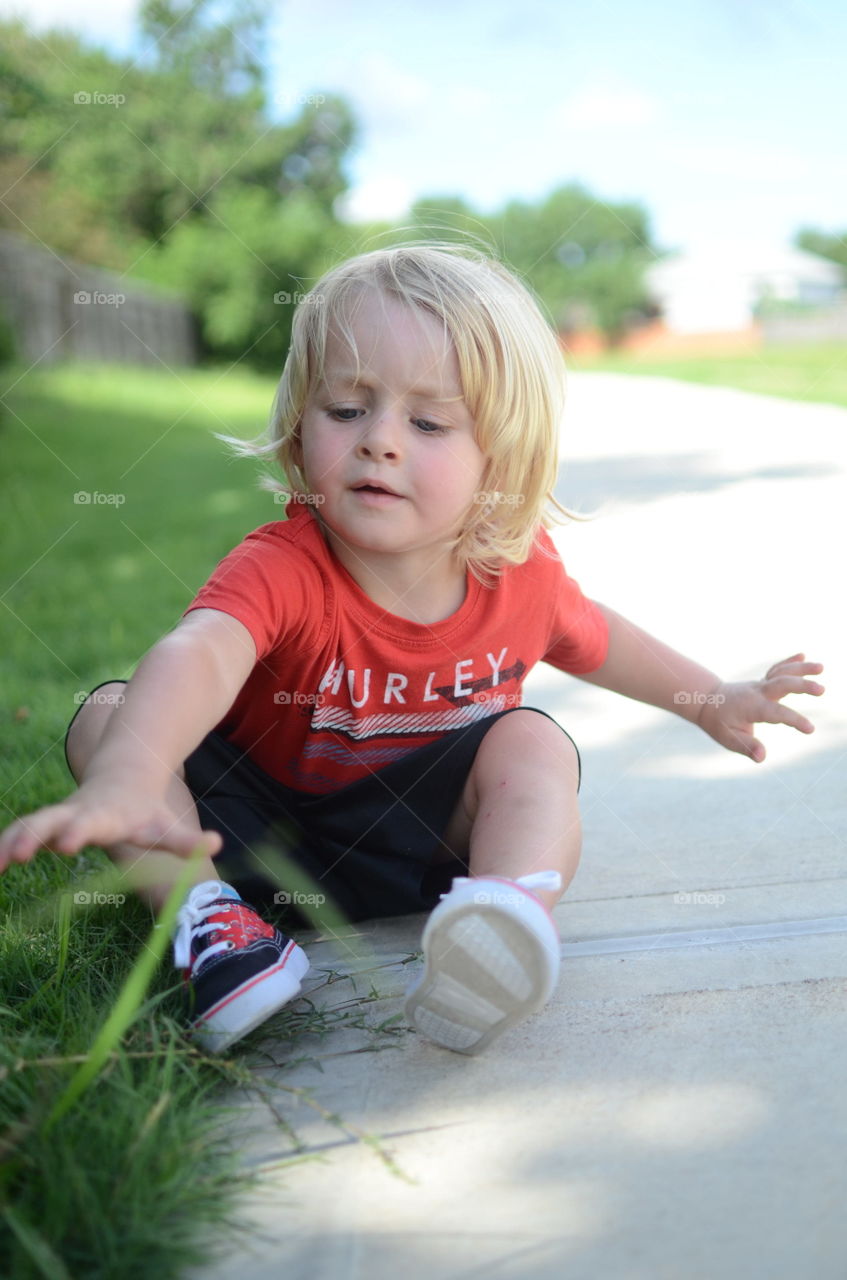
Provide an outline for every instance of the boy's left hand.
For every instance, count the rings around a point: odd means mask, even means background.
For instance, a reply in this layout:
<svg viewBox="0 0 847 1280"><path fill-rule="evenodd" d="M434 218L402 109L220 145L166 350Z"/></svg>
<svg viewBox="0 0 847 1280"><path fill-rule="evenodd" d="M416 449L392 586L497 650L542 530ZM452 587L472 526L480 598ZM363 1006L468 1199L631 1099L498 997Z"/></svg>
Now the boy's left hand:
<svg viewBox="0 0 847 1280"><path fill-rule="evenodd" d="M787 694L802 693L818 696L824 693L824 686L802 677L818 674L824 669L821 663L805 662L805 655L800 653L772 665L762 680L720 684L702 707L698 722L707 733L727 749L747 756L759 764L766 756L765 746L753 735L754 724L760 722L788 724L807 734L814 732L814 725L805 717L780 702Z"/></svg>

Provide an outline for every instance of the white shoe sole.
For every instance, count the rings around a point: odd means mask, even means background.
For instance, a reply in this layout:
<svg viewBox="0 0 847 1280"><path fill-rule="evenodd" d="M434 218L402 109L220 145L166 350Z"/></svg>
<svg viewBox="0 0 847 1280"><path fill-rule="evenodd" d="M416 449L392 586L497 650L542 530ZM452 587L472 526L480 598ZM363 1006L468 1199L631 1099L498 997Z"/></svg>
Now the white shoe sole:
<svg viewBox="0 0 847 1280"><path fill-rule="evenodd" d="M261 1024L300 993L302 980L310 968L310 963L303 949L291 942L275 966L256 975L228 994L192 1027L192 1034L208 1053L220 1053Z"/></svg>
<svg viewBox="0 0 847 1280"><path fill-rule="evenodd" d="M548 913L537 899L506 881L483 878L467 881L451 892L432 913L423 932L424 974L408 991L405 1008L408 1019L420 1033L442 1047L465 1054L477 1054L501 1034L543 1006L555 988L559 971L559 939Z"/></svg>

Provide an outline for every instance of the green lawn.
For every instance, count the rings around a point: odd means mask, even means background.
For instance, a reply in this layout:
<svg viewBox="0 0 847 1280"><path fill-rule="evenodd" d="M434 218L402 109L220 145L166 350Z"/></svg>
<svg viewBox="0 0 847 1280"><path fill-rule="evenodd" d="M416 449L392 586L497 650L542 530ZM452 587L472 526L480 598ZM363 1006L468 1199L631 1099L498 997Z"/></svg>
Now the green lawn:
<svg viewBox="0 0 847 1280"><path fill-rule="evenodd" d="M120 904L74 905L79 889L116 893L104 852L89 848L73 859L43 852L26 866L12 866L0 880L0 1275L20 1280L151 1280L178 1276L240 1230L232 1205L252 1178L238 1169L240 1143L232 1141L230 1089L270 1099L292 1159L298 1158L293 1108L321 1105L306 1093L255 1071L250 1047L271 1028L284 1062L313 1056L301 1047L340 1024L363 1031L366 1047L393 1044L397 1029L369 1018L366 1008L377 992L344 992L334 1004L300 1000L222 1058L208 1058L182 1037L178 976L167 957L143 997L128 990L166 930L153 935L151 913L133 897ZM267 423L275 382L246 372L60 368L41 372L2 371L0 381L0 442L5 463L0 497L5 515L0 571L1 626L0 824L64 797L74 786L63 758L63 736L81 695L109 677L128 677L145 651L175 624L216 563L252 529L283 514L272 495L257 488L258 465L233 458L212 432L256 437ZM369 1144L393 1168L377 1139L348 1130L342 1118L326 1113L327 1124ZM101 1047L108 1050L88 1090L72 1094ZM125 1001L131 1017L108 1044L105 1034Z"/></svg>
<svg viewBox="0 0 847 1280"><path fill-rule="evenodd" d="M232 459L211 431L257 435L267 420L274 384L246 373L185 372L177 376L142 371L73 368L27 374L4 372L2 420L4 536L2 558L2 774L0 823L64 796L73 786L62 756L63 735L81 694L111 676L127 676L145 651L174 624L215 563L251 529L282 514L270 495L255 489L256 466ZM180 1037L176 971L162 964L144 1005L91 1089L51 1127L47 1118L92 1045L151 931L150 913L134 898L119 906L71 907L74 889L109 864L100 851L88 850L73 860L46 853L0 877L0 1253L2 1274L16 1277L171 1277L202 1257L230 1214L233 1195L243 1182L222 1132L221 1084L250 1079L244 1058L207 1059ZM122 496L123 502L74 502L78 493Z"/></svg>
<svg viewBox="0 0 847 1280"><path fill-rule="evenodd" d="M644 354L623 354L590 359L571 356L565 358L571 371L596 371L667 377L698 383L731 387L747 391L791 399L830 403L847 408L847 342L817 346L768 347L760 352L716 357L661 359Z"/></svg>
<svg viewBox="0 0 847 1280"><path fill-rule="evenodd" d="M211 431L257 435L266 423L273 383L241 373L217 381L218 374L192 372L175 376L144 372L65 369L25 377L6 399L10 411L2 418L4 539L4 704L18 714L9 744L16 769L15 804L21 807L59 796L67 783L62 755L53 749L75 708L75 695L110 677L126 677L145 651L173 625L216 563L249 530L282 514L272 497L255 489L256 468L250 462L232 459ZM21 776L35 754L49 752L37 769ZM74 500L81 492L94 496L87 505Z"/></svg>

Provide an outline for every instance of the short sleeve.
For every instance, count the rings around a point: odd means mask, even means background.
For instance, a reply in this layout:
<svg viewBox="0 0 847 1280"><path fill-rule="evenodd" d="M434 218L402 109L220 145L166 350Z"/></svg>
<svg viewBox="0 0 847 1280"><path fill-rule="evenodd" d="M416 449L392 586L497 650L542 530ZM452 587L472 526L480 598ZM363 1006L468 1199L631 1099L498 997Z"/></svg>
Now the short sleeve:
<svg viewBox="0 0 847 1280"><path fill-rule="evenodd" d="M551 604L548 647L542 659L557 668L575 675L591 673L603 665L608 651L608 626L605 616L597 603L583 594L577 581L568 575L552 540L543 530L539 540L546 563L546 571L549 578L548 587Z"/></svg>
<svg viewBox="0 0 847 1280"><path fill-rule="evenodd" d="M316 565L280 532L285 526L284 521L261 527L250 534L221 561L182 615L200 608L217 609L235 618L247 628L255 643L259 661L282 645L309 644L323 621L325 594L320 573Z"/></svg>

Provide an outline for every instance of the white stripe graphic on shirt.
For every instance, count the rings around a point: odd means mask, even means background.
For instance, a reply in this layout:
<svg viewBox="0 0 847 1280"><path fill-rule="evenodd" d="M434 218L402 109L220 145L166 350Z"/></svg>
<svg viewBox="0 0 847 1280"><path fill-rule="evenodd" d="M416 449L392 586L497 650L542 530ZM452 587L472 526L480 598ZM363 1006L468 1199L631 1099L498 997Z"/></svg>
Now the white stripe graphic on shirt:
<svg viewBox="0 0 847 1280"><path fill-rule="evenodd" d="M505 709L506 695L498 695L483 702L477 702L447 711L413 714L383 714L357 718L350 711L340 707L317 708L311 719L311 731L332 730L357 740L386 735L402 735L447 732L484 719Z"/></svg>

